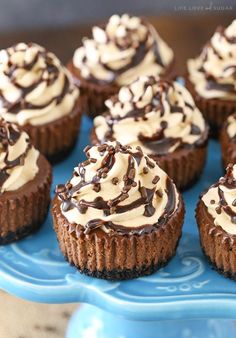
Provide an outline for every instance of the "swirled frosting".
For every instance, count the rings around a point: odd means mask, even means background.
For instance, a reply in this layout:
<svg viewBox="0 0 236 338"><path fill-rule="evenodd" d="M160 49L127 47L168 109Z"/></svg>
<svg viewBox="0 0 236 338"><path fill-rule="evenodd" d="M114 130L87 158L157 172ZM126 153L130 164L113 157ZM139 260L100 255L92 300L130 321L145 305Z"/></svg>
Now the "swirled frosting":
<svg viewBox="0 0 236 338"><path fill-rule="evenodd" d="M105 83L114 83L120 86L131 82L139 76L144 75L161 75L173 60L173 52L160 37L152 25L138 17L123 14L122 16L114 15L110 18L107 24L103 27L94 26L92 32L92 39L83 39L83 46L77 49L74 54L73 61L74 66L79 69L82 77L94 82Z"/></svg>
<svg viewBox="0 0 236 338"><path fill-rule="evenodd" d="M236 235L236 165L230 165L228 166L226 175L220 179L217 183L210 187L210 189L203 195L202 200L207 208L209 213L213 217L215 226L220 226L228 233Z"/></svg>
<svg viewBox="0 0 236 338"><path fill-rule="evenodd" d="M54 121L70 113L73 109L79 94L78 89L74 86L71 76L65 67L64 67L56 56L37 44L31 43L28 44L20 43L12 47L0 51L0 115L8 121L23 125L27 124L40 125Z"/></svg>
<svg viewBox="0 0 236 338"><path fill-rule="evenodd" d="M189 78L194 85L196 90L199 95L207 99L218 98L225 100L236 100L236 79L235 81L236 65L235 59L236 57L236 19L225 29L219 26L218 28L208 43L206 44L198 58L188 60L188 66Z"/></svg>
<svg viewBox="0 0 236 338"><path fill-rule="evenodd" d="M130 85L121 87L120 92L105 103L109 110L102 116L95 117L94 123L96 136L101 143L108 140L117 140L124 145L141 146L147 154L157 154L161 155L175 151L179 147L200 143L206 130L205 122L200 112L196 106L189 92L181 85L176 82L163 81L151 76L149 77L144 76L139 78Z"/></svg>
<svg viewBox="0 0 236 338"><path fill-rule="evenodd" d="M231 139L235 139L236 142L236 113L234 114L229 116L227 120L227 132L229 136Z"/></svg>
<svg viewBox="0 0 236 338"><path fill-rule="evenodd" d="M57 191L61 204L61 209L63 214L70 223L82 226L86 234L96 228L100 228L107 232L114 231L121 233L127 232L132 233L139 233L148 232L157 227L165 223L178 207L179 201L179 195L174 184L169 178L166 173L161 170L158 165L142 152L141 148L134 148L122 146L118 143L112 142L98 146L88 147L84 150L88 159L75 168L72 178L65 186L58 186Z"/></svg>
<svg viewBox="0 0 236 338"><path fill-rule="evenodd" d="M39 152L30 144L28 135L23 131L19 130L17 126L13 124L9 123L2 119L0 119L0 192L10 191L17 190L25 184L33 179L36 175L38 171L37 160L38 162Z"/></svg>

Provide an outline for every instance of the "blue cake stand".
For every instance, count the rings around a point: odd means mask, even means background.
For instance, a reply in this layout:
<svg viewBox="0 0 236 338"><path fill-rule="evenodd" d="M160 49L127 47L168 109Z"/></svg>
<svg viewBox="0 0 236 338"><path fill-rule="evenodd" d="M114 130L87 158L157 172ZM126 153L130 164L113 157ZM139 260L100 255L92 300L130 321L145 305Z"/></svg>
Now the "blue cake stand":
<svg viewBox="0 0 236 338"><path fill-rule="evenodd" d="M0 247L0 287L7 292L32 301L48 303L62 303L77 302L86 303L75 313L70 322L66 338L198 338L235 337L236 327L233 320L236 316L236 283L226 279L213 270L206 261L200 248L196 224L194 216L194 211L199 194L222 174L219 145L214 141L210 141L208 162L201 180L190 190L184 194L187 212L183 235L176 255L167 266L151 276L139 278L134 280L118 282L110 282L89 277L81 274L64 260L59 250L56 238L52 228L52 221L50 215L38 233L14 244ZM53 191L56 184L65 182L69 177L74 166L83 159L82 150L89 141L89 131L92 123L84 117L79 142L69 158L54 167L54 178Z"/></svg>

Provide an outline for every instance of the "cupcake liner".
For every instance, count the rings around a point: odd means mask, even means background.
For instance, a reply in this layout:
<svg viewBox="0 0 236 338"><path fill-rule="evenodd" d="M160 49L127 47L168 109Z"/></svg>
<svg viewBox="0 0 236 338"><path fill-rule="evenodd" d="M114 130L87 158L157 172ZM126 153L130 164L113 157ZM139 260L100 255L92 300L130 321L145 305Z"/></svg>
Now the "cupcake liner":
<svg viewBox="0 0 236 338"><path fill-rule="evenodd" d="M181 236L184 214L184 205L181 196L178 208L166 224L147 234L131 234L121 235L115 232L111 234L107 233L99 228L88 234L84 234L82 226L70 225L68 221L63 215L60 208L60 201L55 197L52 208L54 226L62 253L69 262L71 264L77 267L81 272L95 277L113 280L128 279L149 274L157 270L161 266L165 265L172 258L175 253L178 242Z"/></svg>
<svg viewBox="0 0 236 338"><path fill-rule="evenodd" d="M0 195L0 245L9 243L20 239L32 232L36 231L40 226L44 220L47 214L50 201L50 189L52 177L50 165L44 157L40 154L38 161L39 170L34 179L18 189L14 191L6 191Z"/></svg>
<svg viewBox="0 0 236 338"><path fill-rule="evenodd" d="M149 156L154 159L159 166L172 178L178 189L182 191L187 189L191 187L199 178L203 170L205 164L207 153L207 143L200 147L195 147L185 148L181 149L169 154L161 156L155 155Z"/></svg>
<svg viewBox="0 0 236 338"><path fill-rule="evenodd" d="M179 190L185 190L193 185L197 181L201 174L203 170L205 164L207 153L207 143L208 132L206 128L206 136L205 134L201 145L183 148L172 153L165 155L159 156L154 154L149 156L163 169L174 182ZM91 144L95 145L99 143L95 131L94 127L91 132Z"/></svg>
<svg viewBox="0 0 236 338"><path fill-rule="evenodd" d="M72 149L77 139L78 134L80 126L81 115L82 115L80 103L80 99L76 106L71 113L61 118L46 124L36 126L29 124L22 126L22 127L29 135L35 147L44 155L45 155L50 162L56 162L64 158Z"/></svg>
<svg viewBox="0 0 236 338"><path fill-rule="evenodd" d="M198 224L201 244L203 251L207 258L213 266L217 271L225 276L236 280L236 235L229 234L220 227L215 225L213 217L209 214L207 208L202 200L198 204L196 211L196 219Z"/></svg>
<svg viewBox="0 0 236 338"><path fill-rule="evenodd" d="M112 96L118 93L120 87L116 85L108 84L98 84L87 80L82 77L79 70L73 66L72 60L67 66L73 76L75 84L80 88L81 96L83 103L83 110L87 113L89 117L94 118L99 115L103 113L106 109L104 102ZM175 65L175 60L173 60L166 70L162 76L162 78L168 79L172 79L176 76Z"/></svg>
<svg viewBox="0 0 236 338"><path fill-rule="evenodd" d="M218 138L220 130L222 126L227 119L227 117L236 111L236 101L225 100L215 99L206 99L200 96L196 91L193 84L186 77L186 87L190 92L194 99L197 106L210 126L210 137Z"/></svg>
<svg viewBox="0 0 236 338"><path fill-rule="evenodd" d="M220 141L222 153L222 159L223 167L226 168L229 163L231 163L235 164L236 162L236 142L233 141L229 136L227 132L227 124L224 124L220 134Z"/></svg>

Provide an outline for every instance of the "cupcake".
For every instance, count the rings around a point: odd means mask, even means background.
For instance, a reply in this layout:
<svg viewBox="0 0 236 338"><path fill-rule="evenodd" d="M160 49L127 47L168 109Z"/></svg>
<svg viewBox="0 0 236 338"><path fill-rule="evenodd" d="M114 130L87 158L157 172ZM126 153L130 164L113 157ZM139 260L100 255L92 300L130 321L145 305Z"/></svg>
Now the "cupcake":
<svg viewBox="0 0 236 338"><path fill-rule="evenodd" d="M107 111L101 116L96 117L94 121L94 128L92 132L91 140L93 144L116 140L120 142L124 145L138 146L142 147L143 151L156 161L161 168L172 178L179 189L185 189L197 180L201 173L205 162L207 147L208 129L204 120L200 112L196 106L189 92L183 86L176 82L170 82L166 80L159 80L154 77L143 76L139 78L130 85L122 87L117 95L106 101Z"/></svg>
<svg viewBox="0 0 236 338"><path fill-rule="evenodd" d="M236 165L230 164L227 169L226 175L213 185L202 195L196 211L196 217L199 228L200 238L203 251L215 269L226 277L229 277L236 280L236 198Z"/></svg>
<svg viewBox="0 0 236 338"><path fill-rule="evenodd" d="M171 179L162 171L154 161L142 152L141 147L134 148L123 146L115 142L111 142L99 146L87 147L85 151L87 159L76 168L71 179L64 185L58 186L52 209L54 226L60 246L62 252L69 262L77 267L79 271L88 275L106 279L115 280L128 279L150 274L167 263L174 254L181 235L184 213L184 207L182 198Z"/></svg>
<svg viewBox="0 0 236 338"><path fill-rule="evenodd" d="M85 111L92 117L98 115L104 111L104 101L112 95L118 92L121 86L129 84L139 76L144 75L153 75L170 78L174 76L174 59L173 52L160 37L152 25L142 18L124 14L121 16L113 15L106 24L100 27L96 26L92 28L92 38L83 40L83 45L75 51L73 58L68 67L71 71L77 84L81 90Z"/></svg>
<svg viewBox="0 0 236 338"><path fill-rule="evenodd" d="M230 116L229 116L227 120L222 129L220 137L222 152L222 158L224 167L226 168L229 163L231 163L235 164L236 162L236 113Z"/></svg>
<svg viewBox="0 0 236 338"><path fill-rule="evenodd" d="M38 229L46 217L50 200L51 171L51 167L47 160L34 147L29 140L29 136L16 125L9 123L0 118L0 245L9 243L20 239L33 232Z"/></svg>
<svg viewBox="0 0 236 338"><path fill-rule="evenodd" d="M42 47L33 43L20 43L12 47L0 51L0 116L6 120L17 124L27 132L36 148L49 159L53 161L61 159L75 144L79 128L81 115L79 99L79 91L73 83L71 75L54 54L47 51Z"/></svg>
<svg viewBox="0 0 236 338"><path fill-rule="evenodd" d="M225 29L219 26L218 28L210 40L205 46L199 56L194 59L190 59L187 65L188 69L187 86L194 98L197 105L202 112L204 116L209 123L211 130L213 136L217 136L220 128L227 118L229 114L232 114L236 109L236 85L235 72L236 66L235 62L236 54L236 19Z"/></svg>

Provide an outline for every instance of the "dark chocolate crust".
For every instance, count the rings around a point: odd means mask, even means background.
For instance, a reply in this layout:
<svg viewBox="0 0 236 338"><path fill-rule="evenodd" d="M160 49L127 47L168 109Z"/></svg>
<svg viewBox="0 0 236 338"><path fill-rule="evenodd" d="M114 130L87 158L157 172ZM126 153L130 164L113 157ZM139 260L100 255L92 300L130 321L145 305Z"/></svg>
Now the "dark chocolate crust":
<svg viewBox="0 0 236 338"><path fill-rule="evenodd" d="M120 234L116 232L107 233L98 228L85 235L83 226L77 226L76 231L71 231L71 225L61 212L60 206L61 202L56 195L52 205L52 212L54 225L61 251L68 261L82 272L95 277L109 279L113 280L128 279L152 273L165 264L174 256L178 242L181 236L184 217L184 205L181 196L177 210L171 216L166 223L158 227L150 233L136 234Z"/></svg>
<svg viewBox="0 0 236 338"><path fill-rule="evenodd" d="M200 146L183 147L175 151L175 152L160 156L154 154L150 156L172 179L176 185L178 189L182 191L187 189L191 187L199 178L203 170L205 164L207 152L208 138L208 128L206 128L206 132L203 138ZM91 132L91 144L95 145L99 143L95 131L94 127Z"/></svg>
<svg viewBox="0 0 236 338"><path fill-rule="evenodd" d="M230 138L227 132L227 128L228 126L227 122L226 122L223 127L220 134L220 141L222 153L222 159L223 167L226 168L229 163L231 163L235 164L236 162L236 144L235 140Z"/></svg>
<svg viewBox="0 0 236 338"><path fill-rule="evenodd" d="M93 83L88 81L82 77L78 68L74 67L73 63L74 62L70 61L67 66L73 76L75 84L80 88L81 96L83 103L83 109L89 117L93 118L103 113L106 108L104 102L109 98L114 95L118 93L120 87L115 84L102 84L104 85ZM175 65L175 60L173 60L161 76L161 78L170 80L175 78L176 74Z"/></svg>
<svg viewBox="0 0 236 338"><path fill-rule="evenodd" d="M22 127L29 135L33 144L42 154L46 156L51 163L55 163L65 158L70 152L73 148L76 142L79 131L82 113L81 101L80 97L77 103L72 112L65 116L61 118L46 124L34 126L29 124L22 126Z"/></svg>
<svg viewBox="0 0 236 338"><path fill-rule="evenodd" d="M144 265L142 267L138 268L130 269L126 269L122 270L122 269L113 270L109 271L105 269L101 271L96 270L92 271L91 271L87 269L83 269L83 270L77 267L80 272L89 276L112 281L127 280L149 275L154 273L158 270L167 265L169 262L173 257L171 257L165 261L156 264L152 264L148 266ZM178 245L179 241L178 240L176 247L177 249ZM173 255L174 257L176 250L176 248ZM65 259L67 259L66 256Z"/></svg>
<svg viewBox="0 0 236 338"><path fill-rule="evenodd" d="M225 100L217 99L206 99L200 96L196 91L193 84L189 79L188 73L185 79L185 83L187 88L190 92L194 99L197 106L210 126L210 136L214 138L218 138L221 129L223 125L227 119L227 117L236 111L236 101Z"/></svg>
<svg viewBox="0 0 236 338"><path fill-rule="evenodd" d="M47 214L50 201L50 189L52 177L52 171L50 165L43 155L39 155L38 162L39 170L34 179L30 181L15 191L7 191L1 194L0 195L0 244L6 244L20 239L37 230L43 222Z"/></svg>
<svg viewBox="0 0 236 338"><path fill-rule="evenodd" d="M228 233L221 227L214 224L214 219L209 213L205 205L201 199L197 205L196 214L196 218L199 230L200 240L203 252L212 265L217 271L225 276L230 278L235 279L236 275L236 235L232 235Z"/></svg>

